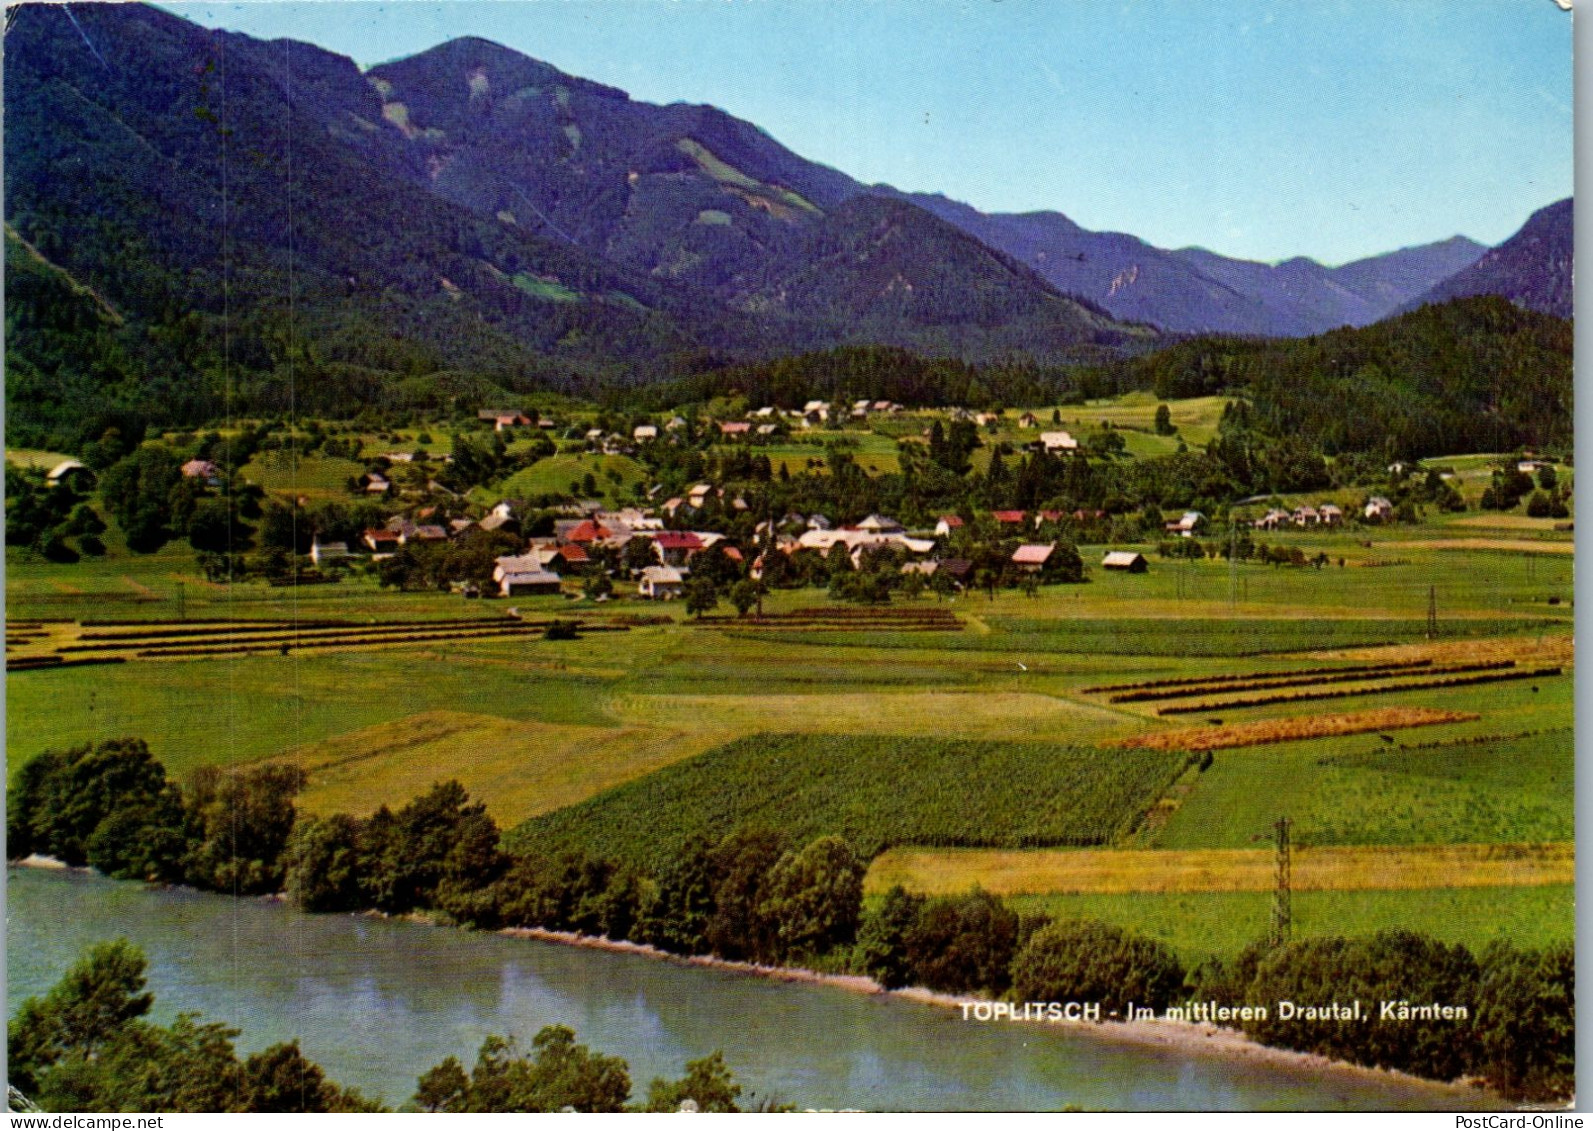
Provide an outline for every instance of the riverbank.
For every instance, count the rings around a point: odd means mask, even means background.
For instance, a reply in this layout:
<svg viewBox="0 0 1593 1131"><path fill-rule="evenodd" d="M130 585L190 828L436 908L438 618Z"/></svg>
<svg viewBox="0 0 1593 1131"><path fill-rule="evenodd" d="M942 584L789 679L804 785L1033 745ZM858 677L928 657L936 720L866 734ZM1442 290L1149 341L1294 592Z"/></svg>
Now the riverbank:
<svg viewBox="0 0 1593 1131"><path fill-rule="evenodd" d="M1281 1070L1322 1084L1340 1080L1347 1086L1391 1085L1432 1094L1434 1108L1459 1098L1506 1107L1505 1101L1482 1089L1427 1080L1404 1073L1363 1067L1317 1055L1262 1045L1238 1031L1211 1024L1158 1020L1126 1022L1064 1023L1068 1030L1093 1043L1156 1050L1234 1066L1253 1066L1259 1070ZM507 939L527 939L574 948L664 960L674 966L717 970L777 982L833 987L858 996L881 996L962 1012L964 1005L989 1004L987 999L911 988L887 991L871 978L790 967L771 967L701 955L683 956L638 943L535 928L507 928L494 933ZM46 857L31 857L10 865L46 872L92 873L92 869L74 868ZM355 917L389 919L434 927L448 926L431 915L385 916L373 911ZM1045 1020L982 1022L969 1019L965 1024L986 1030L1017 1026L1056 1025ZM283 904L281 896L264 896L248 901L260 904ZM326 914L309 918L329 921L346 917Z"/></svg>
<svg viewBox="0 0 1593 1131"><path fill-rule="evenodd" d="M1101 1022L1059 1022L1003 1019L998 1021L966 1023L1054 1027L1059 1024L1086 1039L1297 1071L1359 1083L1396 1082L1404 1086L1431 1089L1435 1096L1487 1096L1507 1108L1506 1101L1481 1086L1430 1080L1394 1070L1367 1067L1314 1054L1260 1044L1241 1031L1209 1023L1157 1019ZM853 993L879 995L964 1012L964 1006L989 1003L989 999L938 992L916 987L888 991L871 978L727 960L707 955L678 955L649 945L538 928L503 928L499 935L663 960L680 965L714 969L777 981L828 986Z"/></svg>

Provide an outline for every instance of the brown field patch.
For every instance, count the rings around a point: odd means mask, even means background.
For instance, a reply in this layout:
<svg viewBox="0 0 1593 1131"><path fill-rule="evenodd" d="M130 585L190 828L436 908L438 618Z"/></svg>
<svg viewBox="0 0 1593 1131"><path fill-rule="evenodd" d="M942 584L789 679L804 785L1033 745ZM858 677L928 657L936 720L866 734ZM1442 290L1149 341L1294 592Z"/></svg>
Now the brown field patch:
<svg viewBox="0 0 1593 1131"><path fill-rule="evenodd" d="M1469 721L1481 718L1477 713L1427 708L1388 708L1341 714L1298 716L1222 726L1173 730L1137 735L1111 744L1122 748L1178 749L1197 751L1245 747L1314 738Z"/></svg>
<svg viewBox="0 0 1593 1131"><path fill-rule="evenodd" d="M1457 527L1504 529L1526 532L1535 532L1549 534L1556 533L1556 526L1568 521L1563 519L1543 518L1534 518L1526 515L1506 513L1485 513L1450 520L1447 525Z"/></svg>
<svg viewBox="0 0 1593 1131"><path fill-rule="evenodd" d="M893 849L876 858L866 876L865 891L879 894L898 884L917 893L936 895L961 893L976 885L996 895L1173 893L1270 891L1275 883L1275 858L1272 849L1106 850ZM1293 890L1392 890L1568 884L1574 882L1575 855L1572 843L1541 844L1362 846L1304 847L1293 852L1291 880Z"/></svg>
<svg viewBox="0 0 1593 1131"><path fill-rule="evenodd" d="M1457 550L1484 550L1562 555L1574 554L1574 543L1568 540L1557 541L1497 538L1468 538L1444 538L1380 543L1382 548Z"/></svg>
<svg viewBox="0 0 1593 1131"><path fill-rule="evenodd" d="M1332 650L1311 653L1313 658L1396 662L1426 659L1434 663L1515 659L1519 662L1571 665L1574 661L1574 639L1568 631L1551 634L1482 640L1456 640Z"/></svg>
<svg viewBox="0 0 1593 1131"><path fill-rule="evenodd" d="M164 599L159 593L128 575L123 574L120 580L141 597L150 600L160 600Z"/></svg>

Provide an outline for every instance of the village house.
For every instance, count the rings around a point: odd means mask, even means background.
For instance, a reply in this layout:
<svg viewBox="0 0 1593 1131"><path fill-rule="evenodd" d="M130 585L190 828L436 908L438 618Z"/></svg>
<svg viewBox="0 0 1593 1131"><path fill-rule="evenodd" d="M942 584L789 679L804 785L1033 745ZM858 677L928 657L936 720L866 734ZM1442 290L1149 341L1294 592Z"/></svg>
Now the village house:
<svg viewBox="0 0 1593 1131"><path fill-rule="evenodd" d="M53 488L65 482L75 489L85 490L93 486L95 479L94 473L86 465L74 459L68 459L57 464L46 474L46 485Z"/></svg>
<svg viewBox="0 0 1593 1131"><path fill-rule="evenodd" d="M1026 412L1018 418L1018 427L1021 429L1037 429L1040 425L1040 420L1033 412Z"/></svg>
<svg viewBox="0 0 1593 1131"><path fill-rule="evenodd" d="M972 562L967 559L955 558L941 559L936 572L937 576L944 576L948 578L959 588L965 587L972 573Z"/></svg>
<svg viewBox="0 0 1593 1131"><path fill-rule="evenodd" d="M704 548L705 543L697 533L686 531L669 531L665 530L652 536L654 548L663 566L684 566L691 556Z"/></svg>
<svg viewBox="0 0 1593 1131"><path fill-rule="evenodd" d="M722 436L739 437L747 435L753 426L748 422L742 421L734 421L732 422L722 422L719 426Z"/></svg>
<svg viewBox="0 0 1593 1131"><path fill-rule="evenodd" d="M687 427L687 420L677 415L666 422L665 431L677 431Z"/></svg>
<svg viewBox="0 0 1593 1131"><path fill-rule="evenodd" d="M845 545L856 563L860 559L862 551L866 548L878 546L899 546L909 553L919 555L928 554L934 549L935 543L932 539L915 539L900 531L892 532L874 532L853 528L845 528L838 530L807 530L798 539L798 548L811 549L827 555L836 544Z"/></svg>
<svg viewBox="0 0 1593 1131"><path fill-rule="evenodd" d="M759 418L767 418L774 417L777 413L777 409L772 406L764 406L756 410L752 415Z"/></svg>
<svg viewBox="0 0 1593 1131"><path fill-rule="evenodd" d="M1205 522L1205 516L1197 511L1187 511L1177 520L1165 523L1164 528L1166 532L1187 538L1193 537Z"/></svg>
<svg viewBox="0 0 1593 1131"><path fill-rule="evenodd" d="M876 514L871 514L855 525L857 530L873 533L890 533L899 532L904 529L901 523L892 518Z"/></svg>
<svg viewBox="0 0 1593 1131"><path fill-rule="evenodd" d="M574 570L578 571L592 564L593 560L587 549L581 545L573 543L557 547L554 555L562 567L562 571Z"/></svg>
<svg viewBox="0 0 1593 1131"><path fill-rule="evenodd" d="M768 437L777 433L780 429L780 425L776 423L765 423L757 426L756 432L760 436Z"/></svg>
<svg viewBox="0 0 1593 1131"><path fill-rule="evenodd" d="M1314 526L1320 524L1320 513L1316 508L1308 505L1302 505L1294 510L1292 517L1294 525L1302 527Z"/></svg>
<svg viewBox="0 0 1593 1131"><path fill-rule="evenodd" d="M1021 526L1026 524L1027 518L1027 512L1020 510L999 510L992 512L993 519L999 524L1005 526Z"/></svg>
<svg viewBox="0 0 1593 1131"><path fill-rule="evenodd" d="M587 518L568 524L562 520L555 522L555 532L560 542L584 545L603 544L614 538L617 533L614 529L592 518Z"/></svg>
<svg viewBox="0 0 1593 1131"><path fill-rule="evenodd" d="M349 557L350 553L346 542L338 542L322 543L317 539L312 539L310 554L311 559L315 566L319 568L331 562L343 560Z"/></svg>
<svg viewBox="0 0 1593 1131"><path fill-rule="evenodd" d="M1366 501L1363 510L1363 518L1369 521L1384 522L1393 517L1394 507L1390 500L1381 496L1373 496Z"/></svg>
<svg viewBox="0 0 1593 1131"><path fill-rule="evenodd" d="M1038 573L1043 569L1054 551L1054 544L1023 544L1012 555L1011 562L1023 572Z"/></svg>
<svg viewBox="0 0 1593 1131"><path fill-rule="evenodd" d="M375 554L390 554L396 551L400 544L399 534L385 529L368 529L363 532L361 541Z"/></svg>
<svg viewBox="0 0 1593 1131"><path fill-rule="evenodd" d="M407 544L411 542L420 543L432 543L445 542L449 540L449 533L443 526L432 524L410 525L400 533L400 544Z"/></svg>
<svg viewBox="0 0 1593 1131"><path fill-rule="evenodd" d="M494 416L494 431L500 433L518 427L526 427L532 424L531 418L522 412L510 412Z"/></svg>
<svg viewBox="0 0 1593 1131"><path fill-rule="evenodd" d="M682 593L685 579L683 572L679 569L668 566L650 566L642 570L637 593L642 599L659 600L677 599Z"/></svg>
<svg viewBox="0 0 1593 1131"><path fill-rule="evenodd" d="M532 570L520 572L505 572L499 579L501 596L506 597L546 595L556 595L561 592L562 584L558 575L544 570Z"/></svg>
<svg viewBox="0 0 1593 1131"><path fill-rule="evenodd" d="M1103 569L1133 573L1144 573L1148 571L1148 562L1142 553L1130 551L1109 551L1104 557L1102 563Z"/></svg>
<svg viewBox="0 0 1593 1131"><path fill-rule="evenodd" d="M216 485L220 478L220 471L217 465L210 460L194 459L186 462L181 466L181 473L184 478L198 479L210 485Z"/></svg>
<svg viewBox="0 0 1593 1131"><path fill-rule="evenodd" d="M658 531L664 528L663 521L647 510L635 507L626 507L616 511L603 510L596 513L594 519L614 530L617 536L623 529L633 535L639 532Z"/></svg>
<svg viewBox="0 0 1593 1131"><path fill-rule="evenodd" d="M1265 515L1255 521L1253 525L1256 529L1275 530L1291 521L1290 513L1279 508L1270 508Z"/></svg>
<svg viewBox="0 0 1593 1131"><path fill-rule="evenodd" d="M638 442L646 442L656 440L660 432L656 425L645 424L636 426L633 430L633 439Z"/></svg>
<svg viewBox="0 0 1593 1131"><path fill-rule="evenodd" d="M1043 451L1050 453L1062 451L1072 451L1078 448L1078 441L1067 431L1049 431L1040 433L1039 442Z"/></svg>
<svg viewBox="0 0 1593 1131"><path fill-rule="evenodd" d="M372 472L362 477L360 481L363 491L369 495L384 495L391 489L391 483L386 477L378 473Z"/></svg>
<svg viewBox="0 0 1593 1131"><path fill-rule="evenodd" d="M1327 526L1336 526L1343 524L1344 516L1342 509L1333 503L1323 503L1318 509L1320 524Z"/></svg>
<svg viewBox="0 0 1593 1131"><path fill-rule="evenodd" d="M955 531L964 528L964 520L958 515L953 514L940 516L934 529L937 536L948 537Z"/></svg>
<svg viewBox="0 0 1593 1131"><path fill-rule="evenodd" d="M809 400L802 409L803 418L810 423L822 423L828 421L831 407L829 402L817 400Z"/></svg>

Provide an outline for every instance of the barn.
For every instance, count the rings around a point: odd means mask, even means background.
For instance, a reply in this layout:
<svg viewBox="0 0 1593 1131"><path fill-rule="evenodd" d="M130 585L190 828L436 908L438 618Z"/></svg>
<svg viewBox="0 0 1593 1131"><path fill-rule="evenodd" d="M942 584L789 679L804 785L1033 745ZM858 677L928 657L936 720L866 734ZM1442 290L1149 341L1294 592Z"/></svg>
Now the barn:
<svg viewBox="0 0 1593 1131"><path fill-rule="evenodd" d="M1134 573L1144 573L1148 571L1148 561L1142 553L1127 551L1110 551L1104 557L1102 563L1102 569Z"/></svg>

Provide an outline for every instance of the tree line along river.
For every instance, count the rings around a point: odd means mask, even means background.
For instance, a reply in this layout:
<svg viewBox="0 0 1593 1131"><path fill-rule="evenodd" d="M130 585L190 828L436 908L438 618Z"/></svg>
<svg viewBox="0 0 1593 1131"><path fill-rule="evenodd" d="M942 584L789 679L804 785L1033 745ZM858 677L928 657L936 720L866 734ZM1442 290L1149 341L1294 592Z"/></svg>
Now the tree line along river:
<svg viewBox="0 0 1593 1131"><path fill-rule="evenodd" d="M88 873L7 868L7 1008L48 989L92 941L125 936L146 953L158 1021L189 1011L240 1029L240 1053L294 1038L331 1078L395 1105L410 1098L419 1074L451 1054L469 1066L487 1034L515 1035L524 1047L545 1024L567 1024L584 1044L628 1061L636 1095L656 1076L678 1077L685 1062L721 1048L743 1090L744 1107L766 1097L801 1107L929 1110L1180 1109L1428 1109L1488 1106L1488 1098L1398 1079L1315 1072L1304 1067L1124 1044L1058 1026L965 1022L962 1011L829 986L774 981L739 972L577 947L348 915L308 915L277 903L110 881Z"/></svg>

